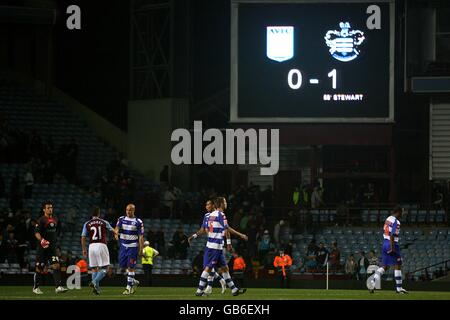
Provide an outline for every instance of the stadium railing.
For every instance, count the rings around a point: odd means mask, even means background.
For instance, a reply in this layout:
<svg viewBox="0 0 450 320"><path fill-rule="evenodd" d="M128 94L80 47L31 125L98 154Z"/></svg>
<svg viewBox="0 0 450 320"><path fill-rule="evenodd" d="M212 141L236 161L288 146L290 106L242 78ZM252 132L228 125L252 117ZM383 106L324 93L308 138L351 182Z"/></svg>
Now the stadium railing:
<svg viewBox="0 0 450 320"><path fill-rule="evenodd" d="M428 278L429 276L428 280L433 280L435 279L432 279L433 273L433 268L435 272L438 266L439 267L443 267L443 270L444 274L440 276L444 276L448 275L448 271L450 267L450 259L448 259L443 261L412 271L407 273L407 279L411 279L418 280L423 275L423 271L424 271Z"/></svg>
<svg viewBox="0 0 450 320"><path fill-rule="evenodd" d="M363 204L359 206L355 206L341 207L330 204L325 207L315 208L311 208L299 206L288 206L264 207L265 216L268 222L275 223L282 219L289 218L288 213L292 211L294 218L303 225L309 226L332 226L336 225L373 226L382 224L392 211L394 204L380 203L382 204ZM410 225L423 226L421 225L447 226L449 221L448 216L448 211L444 209L438 209L434 208L429 204L414 204L410 205L404 205L405 211L402 221L406 226Z"/></svg>

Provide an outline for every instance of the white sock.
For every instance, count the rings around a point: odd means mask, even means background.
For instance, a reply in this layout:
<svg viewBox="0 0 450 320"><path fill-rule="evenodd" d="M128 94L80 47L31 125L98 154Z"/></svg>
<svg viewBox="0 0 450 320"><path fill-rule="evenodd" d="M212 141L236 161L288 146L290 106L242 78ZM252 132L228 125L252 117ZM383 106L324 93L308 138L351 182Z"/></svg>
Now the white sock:
<svg viewBox="0 0 450 320"><path fill-rule="evenodd" d="M396 289L398 292L401 288L402 290L402 274L401 270L394 270L394 274L395 284Z"/></svg>
<svg viewBox="0 0 450 320"><path fill-rule="evenodd" d="M233 293L237 291L238 291L238 289L234 284L234 283L231 278L230 274L228 272L224 272L223 271L222 276L228 286L232 291Z"/></svg>
<svg viewBox="0 0 450 320"><path fill-rule="evenodd" d="M209 273L205 271L203 271L200 278L198 289L197 288L197 293L203 292L207 284L207 280L209 276Z"/></svg>

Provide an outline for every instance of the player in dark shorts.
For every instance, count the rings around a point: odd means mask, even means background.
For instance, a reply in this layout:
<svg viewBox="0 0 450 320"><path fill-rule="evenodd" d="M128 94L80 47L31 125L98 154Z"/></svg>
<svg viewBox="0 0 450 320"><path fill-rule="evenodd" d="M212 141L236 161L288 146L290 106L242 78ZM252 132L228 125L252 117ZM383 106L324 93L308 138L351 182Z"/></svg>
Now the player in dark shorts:
<svg viewBox="0 0 450 320"><path fill-rule="evenodd" d="M53 214L53 204L49 200L43 203L42 208L44 215L39 218L35 226L35 236L38 242L37 246L36 267L34 278L34 282L33 293L38 294L43 294L39 287L41 281L42 275L46 270L49 264L51 269L55 284L55 293L62 293L68 290L61 285L61 277L59 259L56 254L57 240L57 230L58 222L56 218Z"/></svg>

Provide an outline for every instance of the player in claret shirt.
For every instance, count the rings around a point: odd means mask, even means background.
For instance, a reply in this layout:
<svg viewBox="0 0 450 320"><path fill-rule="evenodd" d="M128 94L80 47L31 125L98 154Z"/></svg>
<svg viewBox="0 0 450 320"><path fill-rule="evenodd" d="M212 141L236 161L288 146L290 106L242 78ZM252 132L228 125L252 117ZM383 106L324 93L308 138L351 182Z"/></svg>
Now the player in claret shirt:
<svg viewBox="0 0 450 320"><path fill-rule="evenodd" d="M107 275L107 268L110 264L109 250L106 244L107 240L106 235L108 230L116 234L110 223L100 218L100 207L95 207L93 211L92 218L84 224L81 236L81 241L83 256L87 257L86 238L89 237L89 267L92 268L92 280L91 285L93 288L93 293L98 294L100 293L100 289L99 285L101 280Z"/></svg>
<svg viewBox="0 0 450 320"><path fill-rule="evenodd" d="M53 214L53 204L49 200L43 203L42 208L44 215L40 217L35 227L35 236L38 242L37 248L36 267L34 278L34 282L33 293L38 294L43 294L39 287L43 273L46 271L48 264L50 264L55 284L55 293L63 293L69 290L61 286L61 277L59 259L56 254L57 242L57 232L58 222L56 218Z"/></svg>

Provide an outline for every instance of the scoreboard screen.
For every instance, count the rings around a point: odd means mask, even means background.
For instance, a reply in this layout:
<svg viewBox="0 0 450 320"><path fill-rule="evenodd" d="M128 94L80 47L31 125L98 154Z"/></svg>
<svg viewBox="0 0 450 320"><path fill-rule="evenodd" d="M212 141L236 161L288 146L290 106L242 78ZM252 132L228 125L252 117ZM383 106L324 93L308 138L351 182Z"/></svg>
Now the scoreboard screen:
<svg viewBox="0 0 450 320"><path fill-rule="evenodd" d="M231 95L230 118L232 122L393 122L394 3L390 1L363 2L353 1L342 2L332 1L254 1L236 0L232 2L231 29Z"/></svg>

